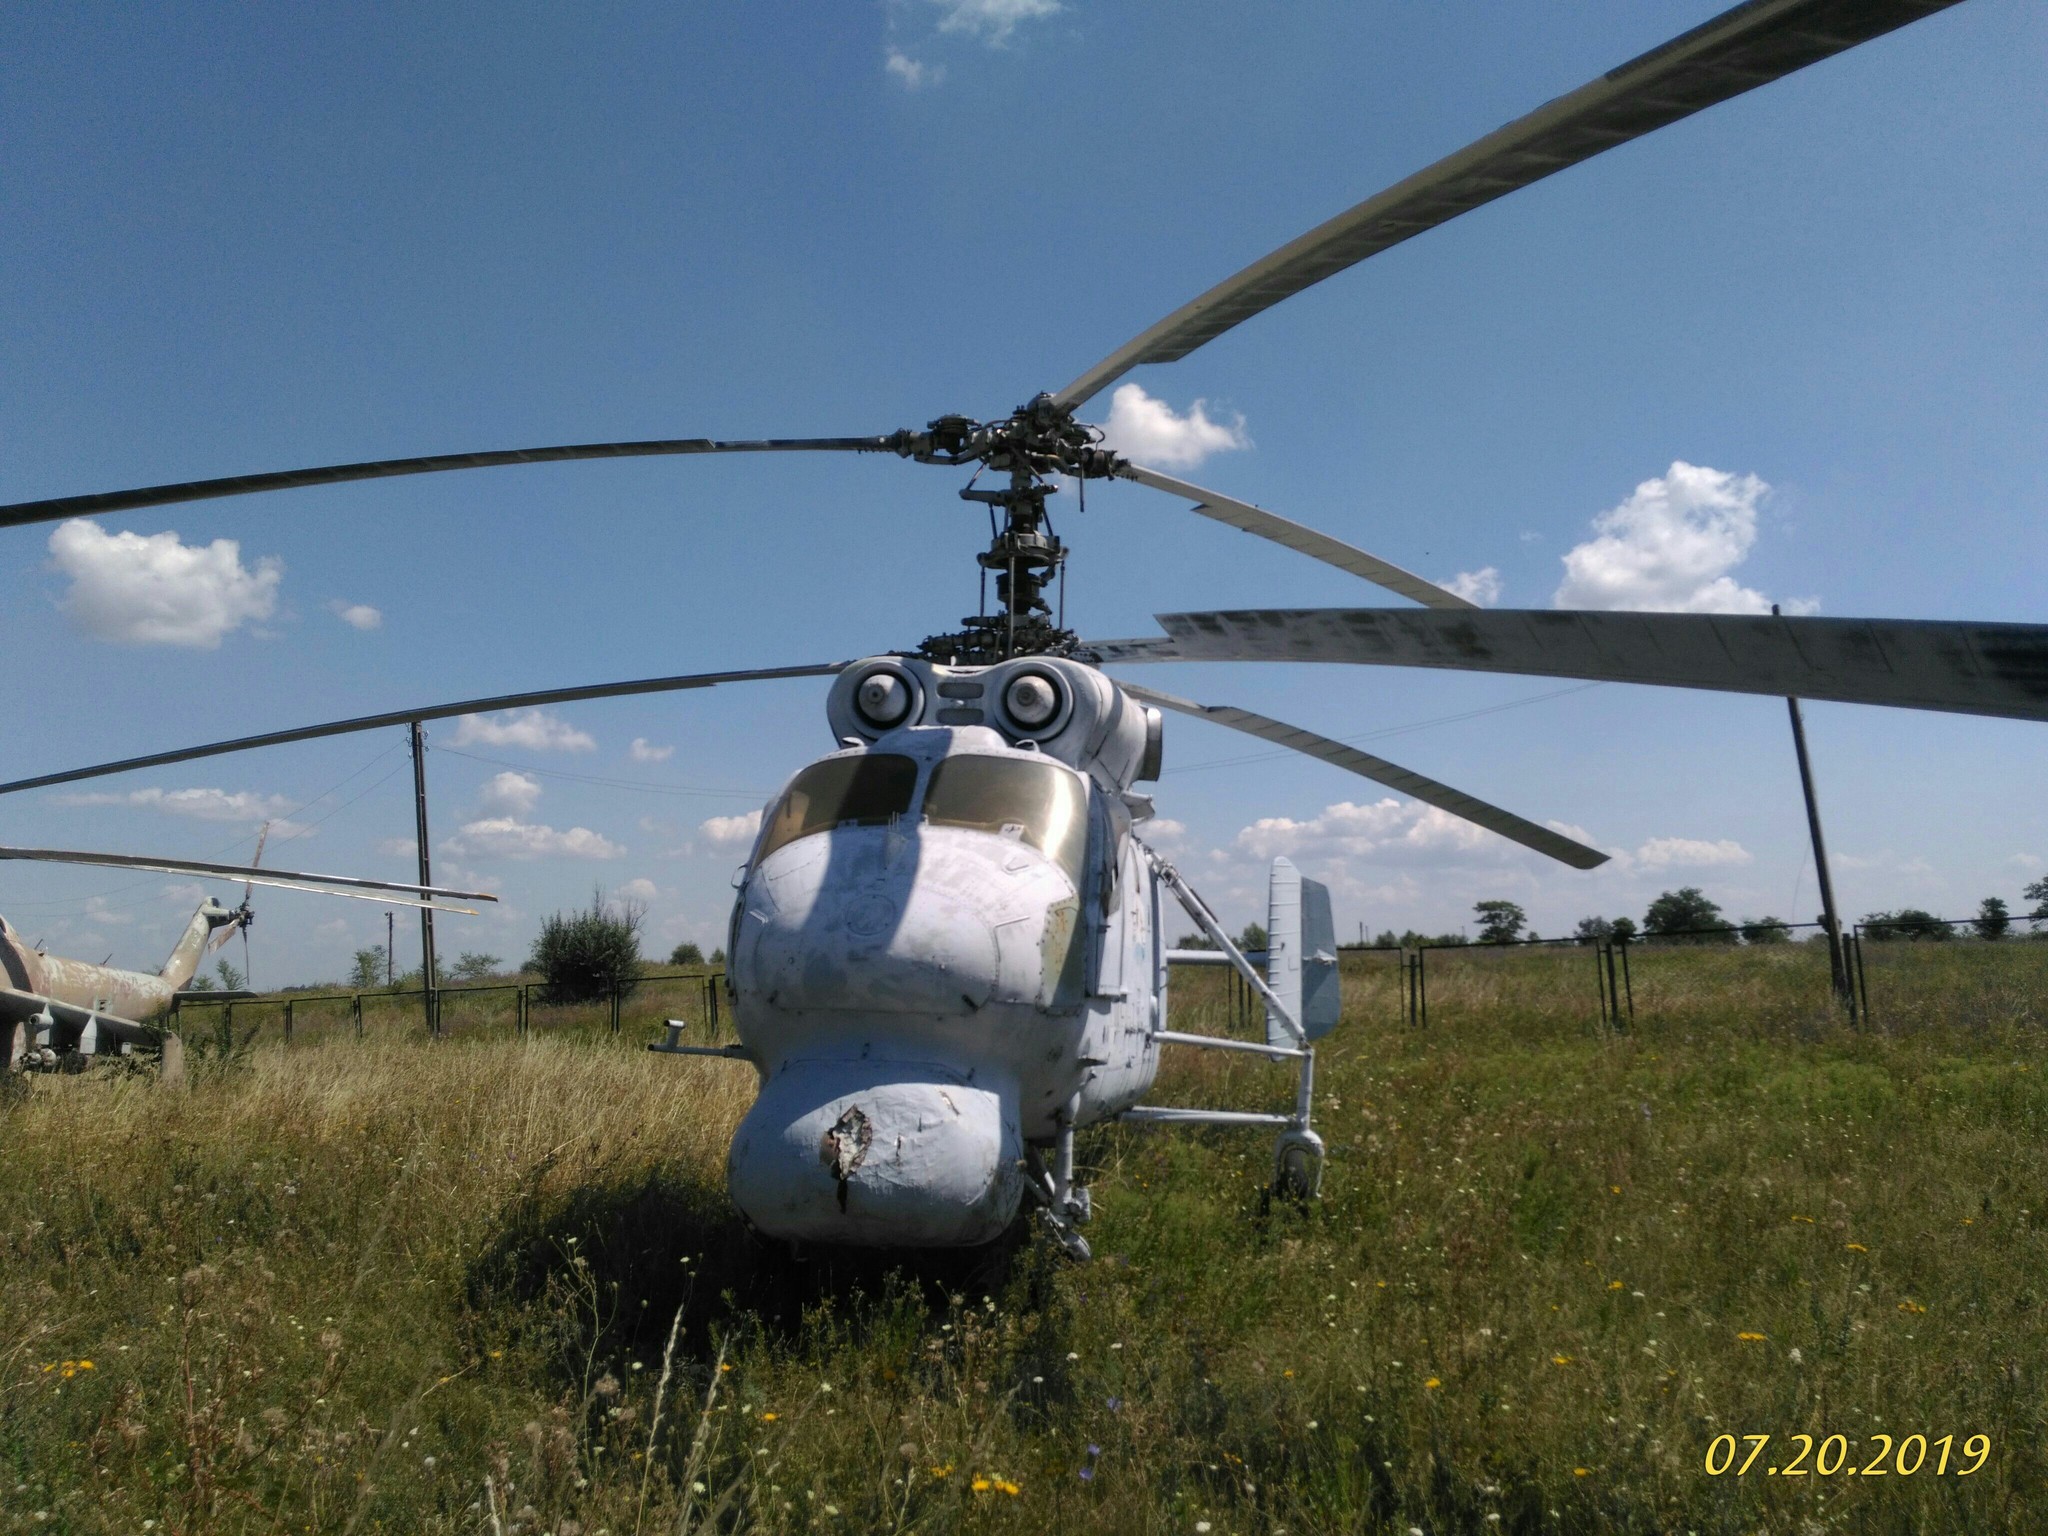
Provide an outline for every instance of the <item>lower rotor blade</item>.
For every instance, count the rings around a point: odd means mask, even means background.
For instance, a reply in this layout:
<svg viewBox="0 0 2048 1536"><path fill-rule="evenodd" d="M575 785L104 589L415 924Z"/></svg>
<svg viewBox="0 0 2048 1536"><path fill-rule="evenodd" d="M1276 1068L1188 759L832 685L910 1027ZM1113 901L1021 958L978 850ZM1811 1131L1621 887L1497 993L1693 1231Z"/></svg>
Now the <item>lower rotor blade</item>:
<svg viewBox="0 0 2048 1536"><path fill-rule="evenodd" d="M1457 614L1388 609L1237 610L1157 616L1167 638L1104 642L1086 647L1101 661L1219 660L1328 662L1551 676L1889 706L2048 721L2048 626L1941 621L1620 612L1486 610Z"/></svg>
<svg viewBox="0 0 2048 1536"><path fill-rule="evenodd" d="M684 675L511 694L390 712L239 738L33 777L0 785L3 794L263 747L422 721L557 703L713 687L721 684L837 675L848 662L779 668Z"/></svg>
<svg viewBox="0 0 2048 1536"><path fill-rule="evenodd" d="M1191 500L1194 512L1282 545L1360 577L1429 607L1465 610L1477 605L1419 576L1325 534L1247 503L1125 461L1113 471L1118 477Z"/></svg>
<svg viewBox="0 0 2048 1536"><path fill-rule="evenodd" d="M910 439L902 433L879 437L844 437L755 440L676 439L566 445L428 456L345 464L169 484L112 492L61 497L0 506L0 528L178 503L295 488L464 469L579 460L720 453L815 451L895 452Z"/></svg>
<svg viewBox="0 0 2048 1536"><path fill-rule="evenodd" d="M274 887L339 886L374 892L413 892L424 896L495 902L498 898L490 893L435 887L414 882L390 882L358 877L257 869L253 867L200 861L69 850L37 849L0 846L0 860L22 860L126 868L177 874L192 874ZM355 891L335 890L326 894L347 895Z"/></svg>
<svg viewBox="0 0 2048 1536"><path fill-rule="evenodd" d="M1590 869L1608 861L1609 855L1468 794L1359 749L1259 714L1230 706L1204 705L1118 680L1120 689L1142 702L1211 721L1314 757L1379 783L1579 869Z"/></svg>

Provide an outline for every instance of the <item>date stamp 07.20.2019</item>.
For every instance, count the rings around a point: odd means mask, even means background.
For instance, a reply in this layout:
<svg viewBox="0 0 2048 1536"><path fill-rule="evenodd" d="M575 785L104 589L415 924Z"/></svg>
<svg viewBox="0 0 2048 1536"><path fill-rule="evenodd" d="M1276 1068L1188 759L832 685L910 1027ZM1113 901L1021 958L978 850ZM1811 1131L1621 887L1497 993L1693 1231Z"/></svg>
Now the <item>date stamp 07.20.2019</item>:
<svg viewBox="0 0 2048 1536"><path fill-rule="evenodd" d="M1779 1454L1769 1454L1775 1438L1768 1434L1735 1435L1726 1433L1716 1436L1707 1447L1703 1465L1707 1475L1830 1476L1909 1476L1924 1472L1933 1475L1968 1476L1980 1470L1989 1458L1992 1442L1987 1434L1974 1434L1964 1439L1958 1453L1954 1434L1933 1438L1917 1433L1898 1438L1878 1432L1858 1437L1853 1453L1851 1438L1838 1434L1817 1438L1800 1432L1778 1438Z"/></svg>

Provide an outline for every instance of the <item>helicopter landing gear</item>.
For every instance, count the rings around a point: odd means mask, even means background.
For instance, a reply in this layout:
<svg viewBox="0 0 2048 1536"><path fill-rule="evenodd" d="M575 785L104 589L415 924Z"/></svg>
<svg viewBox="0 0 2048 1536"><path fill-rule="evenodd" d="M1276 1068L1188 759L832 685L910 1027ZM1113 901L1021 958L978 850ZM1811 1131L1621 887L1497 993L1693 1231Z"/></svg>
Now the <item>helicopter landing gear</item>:
<svg viewBox="0 0 2048 1536"><path fill-rule="evenodd" d="M1271 1195L1304 1204L1319 1194L1325 1150L1323 1140L1312 1131L1304 1128L1290 1128L1279 1136L1275 1149L1275 1169Z"/></svg>
<svg viewBox="0 0 2048 1536"><path fill-rule="evenodd" d="M1088 1187L1074 1184L1074 1106L1071 1102L1058 1117L1053 1169L1049 1172L1038 1148L1027 1146L1028 1188L1040 1202L1047 1221L1066 1254L1079 1262L1092 1259L1091 1247L1077 1229L1092 1219L1092 1201Z"/></svg>

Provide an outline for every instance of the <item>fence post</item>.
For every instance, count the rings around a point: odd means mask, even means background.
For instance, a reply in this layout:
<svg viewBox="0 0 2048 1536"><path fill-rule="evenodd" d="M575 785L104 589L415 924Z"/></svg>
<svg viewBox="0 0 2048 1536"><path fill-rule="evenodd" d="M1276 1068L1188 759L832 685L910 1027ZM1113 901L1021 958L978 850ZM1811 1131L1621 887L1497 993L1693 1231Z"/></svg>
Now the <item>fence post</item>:
<svg viewBox="0 0 2048 1536"><path fill-rule="evenodd" d="M720 1021L719 984L722 977L718 974L714 974L706 979L710 989L710 1016L712 1033L711 1038L715 1042L720 1031Z"/></svg>
<svg viewBox="0 0 2048 1536"><path fill-rule="evenodd" d="M291 1044L294 1036L294 1000L286 999L284 1006L284 1038L287 1045Z"/></svg>
<svg viewBox="0 0 2048 1536"><path fill-rule="evenodd" d="M526 985L522 984L517 987L515 1004L516 1034L523 1039L528 1033L528 994Z"/></svg>
<svg viewBox="0 0 2048 1536"><path fill-rule="evenodd" d="M1861 999L1861 1021L1866 1028L1871 1024L1871 1010L1866 977L1864 970L1861 937L1861 925L1857 924L1849 942L1853 957L1853 967L1857 993Z"/></svg>
<svg viewBox="0 0 2048 1536"><path fill-rule="evenodd" d="M354 1037L359 1041L363 1038L364 1032L363 1020L362 997L360 993L354 993L352 997L352 1021Z"/></svg>

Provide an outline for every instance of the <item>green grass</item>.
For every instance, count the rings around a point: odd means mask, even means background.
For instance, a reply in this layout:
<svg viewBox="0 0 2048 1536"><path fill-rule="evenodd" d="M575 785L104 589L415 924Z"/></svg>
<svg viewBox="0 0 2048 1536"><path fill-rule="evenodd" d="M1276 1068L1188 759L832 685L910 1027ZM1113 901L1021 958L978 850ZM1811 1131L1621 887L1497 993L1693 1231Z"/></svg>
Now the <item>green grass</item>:
<svg viewBox="0 0 2048 1536"><path fill-rule="evenodd" d="M115 1070L41 1080L0 1114L0 1531L518 1531L524 1536L691 1530L1252 1532L1681 1531L2034 1532L2048 1513L2048 1085L2040 1063L2045 996L2018 945L1988 980L1981 949L1894 946L1893 1028L1851 1034L1831 1022L1796 954L1636 955L1637 1028L1602 1032L1586 954L1432 958L1430 1031L1406 1030L1390 965L1353 978L1351 1015L1320 1053L1319 1127L1332 1149L1322 1199L1304 1211L1262 1201L1270 1146L1250 1133L1099 1129L1083 1140L1097 1203L1093 1265L1063 1263L1040 1234L914 1265L846 1255L793 1264L749 1239L722 1195L722 1149L752 1090L745 1068L645 1055L664 997L632 1003L619 1041L602 1009L537 1017L530 1039L481 1024L430 1046L405 1029L265 1031L239 1062L199 1064L185 1093ZM1793 1433L1846 1435L1860 1467L1885 1436L1990 1437L1975 1476L1769 1477ZM1281 1106L1289 1080L1264 1062L1181 1052L1156 1101ZM1750 1476L1707 1477L1701 1459L1718 1433L1774 1435ZM1178 1023L1221 1027L1220 977L1183 976Z"/></svg>

